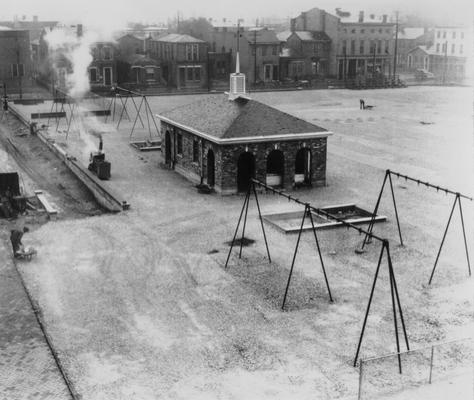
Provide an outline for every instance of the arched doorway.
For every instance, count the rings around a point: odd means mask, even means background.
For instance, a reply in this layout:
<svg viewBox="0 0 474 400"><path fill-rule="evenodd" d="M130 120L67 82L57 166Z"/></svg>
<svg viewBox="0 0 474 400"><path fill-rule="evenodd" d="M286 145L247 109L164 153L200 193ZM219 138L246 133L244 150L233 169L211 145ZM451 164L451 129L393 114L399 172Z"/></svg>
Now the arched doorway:
<svg viewBox="0 0 474 400"><path fill-rule="evenodd" d="M208 186L213 187L215 184L215 158L214 153L212 149L209 149L207 155L207 182Z"/></svg>
<svg viewBox="0 0 474 400"><path fill-rule="evenodd" d="M237 164L237 186L239 192L243 192L248 190L250 179L255 177L255 158L253 154L249 152L243 152L239 157Z"/></svg>
<svg viewBox="0 0 474 400"><path fill-rule="evenodd" d="M269 153L267 157L266 176L266 183L271 186L283 186L284 168L285 170L284 161L284 156L282 151L278 150L274 150Z"/></svg>
<svg viewBox="0 0 474 400"><path fill-rule="evenodd" d="M169 131L166 131L165 136L165 163L166 165L170 165L171 163L171 139Z"/></svg>
<svg viewBox="0 0 474 400"><path fill-rule="evenodd" d="M311 162L311 153L310 149L306 148L302 148L296 153L295 162L295 185L311 185L311 177L312 173Z"/></svg>

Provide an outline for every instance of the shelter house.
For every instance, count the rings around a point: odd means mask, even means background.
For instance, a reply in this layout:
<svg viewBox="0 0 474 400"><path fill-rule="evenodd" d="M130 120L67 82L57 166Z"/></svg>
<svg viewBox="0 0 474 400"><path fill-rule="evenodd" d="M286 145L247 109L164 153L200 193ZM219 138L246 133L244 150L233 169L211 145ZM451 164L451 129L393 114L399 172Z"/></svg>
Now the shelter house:
<svg viewBox="0 0 474 400"><path fill-rule="evenodd" d="M206 184L217 192L223 194L231 194L246 191L251 178L255 178L273 186L288 188L296 186L320 186L326 184L327 137L332 133L322 128L249 98L245 91L245 75L240 73L238 60L235 74L231 74L230 82L231 90L228 94L211 95L202 100L173 109L158 116L161 121L162 149L166 165L196 183Z"/></svg>

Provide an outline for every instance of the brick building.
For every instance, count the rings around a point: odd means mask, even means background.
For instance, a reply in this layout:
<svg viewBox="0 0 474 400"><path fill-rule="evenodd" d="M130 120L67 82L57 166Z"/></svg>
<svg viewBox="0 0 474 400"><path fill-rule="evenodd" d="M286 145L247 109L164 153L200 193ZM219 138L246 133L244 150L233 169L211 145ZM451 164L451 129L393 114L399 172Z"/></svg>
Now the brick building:
<svg viewBox="0 0 474 400"><path fill-rule="evenodd" d="M243 74L237 73L231 77L231 94L212 95L203 100L176 108L160 115L163 150L166 164L193 182L206 184L222 194L230 194L244 191L248 188L249 179L254 177L270 185L288 188L298 185L324 185L326 181L326 154L327 138L331 133L324 129L259 102L251 99L245 95L245 83L236 83L236 77L245 79Z"/></svg>
<svg viewBox="0 0 474 400"><path fill-rule="evenodd" d="M327 76L329 71L329 59L331 40L325 32L317 31L293 31L286 41L286 48L288 51L283 53L280 59L281 69L281 78L297 79L312 79Z"/></svg>
<svg viewBox="0 0 474 400"><path fill-rule="evenodd" d="M186 34L169 34L149 41L149 56L161 63L161 74L164 79L169 85L178 89L193 88L206 88L208 80L207 75L207 66L208 50L206 42Z"/></svg>
<svg viewBox="0 0 474 400"><path fill-rule="evenodd" d="M399 30L397 42L397 71L401 72L404 71L411 71L413 68L413 58L409 64L409 53L419 46L430 48L433 43L433 31L424 28L412 27L403 27ZM417 66L416 68L425 68Z"/></svg>
<svg viewBox="0 0 474 400"><path fill-rule="evenodd" d="M109 91L111 87L117 85L117 49L114 42L95 42L91 47L91 53L93 59L88 68L90 87L92 91Z"/></svg>
<svg viewBox="0 0 474 400"><path fill-rule="evenodd" d="M226 26L222 27L214 27L214 29L206 34L206 39L210 45L211 52L226 53L230 53L232 58L232 64L231 68L235 69L237 47L239 47L240 70L248 77L248 81L252 83L276 81L280 80L279 65L279 58L281 46L281 42L274 31L269 29L260 27L254 28L239 28L236 26ZM237 34L239 29L239 39Z"/></svg>
<svg viewBox="0 0 474 400"><path fill-rule="evenodd" d="M30 83L32 67L31 58L31 52L29 32L26 30L16 30L5 28L0 30L0 82L5 83L8 88L20 88Z"/></svg>

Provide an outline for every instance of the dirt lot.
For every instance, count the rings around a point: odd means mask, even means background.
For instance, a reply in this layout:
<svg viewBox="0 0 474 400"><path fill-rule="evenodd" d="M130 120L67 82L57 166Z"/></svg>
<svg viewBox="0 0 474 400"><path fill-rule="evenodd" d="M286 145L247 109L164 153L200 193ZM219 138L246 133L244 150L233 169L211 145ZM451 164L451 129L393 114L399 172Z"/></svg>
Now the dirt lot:
<svg viewBox="0 0 474 400"><path fill-rule="evenodd" d="M353 253L362 238L347 229L335 229L319 235L335 303L329 302L311 234L305 234L289 296L287 313L279 309L296 238L266 226L273 263L268 265L253 200L249 212L248 236L257 242L244 250L242 260L234 252L227 270L223 266L243 198L238 196L199 195L191 184L173 172L160 168L161 156L157 153L138 153L128 145L131 123L125 121L118 132L110 134L105 142L105 151L112 164L112 184L133 207L126 213L47 223L31 235L32 244L40 250L37 258L20 269L29 288L41 308L43 318L74 389L85 399L223 398L230 399L344 398L357 395L358 373L352 364L380 247L373 244L363 256ZM431 88L427 87L359 92L340 90L253 94L255 98L336 132L328 141L328 187L298 192L298 197L317 206L354 202L369 210L375 202L386 167L470 194L473 180L472 91L468 88ZM406 247L397 246L397 231L388 191L384 196L381 211L390 221L376 226L377 233L390 239L393 260L411 347L465 336L473 327L472 279L468 278L459 220L455 217L432 287L426 285L453 198L402 181L394 181ZM395 347L387 270L382 269L362 349L363 358L393 352ZM157 112L197 99L197 95L150 98L152 109ZM285 200L269 195L260 196L264 213L295 209ZM80 136L74 134L65 145L72 154L84 154ZM472 204L463 203L468 228L469 244L473 241ZM375 378L367 385L368 394L380 391L385 383ZM372 111L359 111L359 97L376 106Z"/></svg>

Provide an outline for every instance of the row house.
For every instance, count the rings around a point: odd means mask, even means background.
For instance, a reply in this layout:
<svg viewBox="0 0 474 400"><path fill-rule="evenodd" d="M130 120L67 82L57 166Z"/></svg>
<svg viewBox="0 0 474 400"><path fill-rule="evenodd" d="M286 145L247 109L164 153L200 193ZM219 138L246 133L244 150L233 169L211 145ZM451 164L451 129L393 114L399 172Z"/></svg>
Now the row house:
<svg viewBox="0 0 474 400"><path fill-rule="evenodd" d="M425 69L433 73L438 80L454 82L459 82L472 75L472 38L472 30L462 27L435 27L433 34L433 42L432 46L424 46L420 45L409 51L407 58L407 64L408 68L414 70L420 68Z"/></svg>
<svg viewBox="0 0 474 400"><path fill-rule="evenodd" d="M150 52L149 56L159 62L161 66L161 75L168 85L178 89L195 88L193 89L207 87L208 77L207 66L208 50L207 43L202 40L186 34L167 34L156 39L152 39L150 43Z"/></svg>
<svg viewBox="0 0 474 400"><path fill-rule="evenodd" d="M280 58L281 76L284 79L298 80L303 79L313 79L327 76L329 72L329 59L331 40L325 32L319 31L292 31L286 41L286 49L282 53Z"/></svg>
<svg viewBox="0 0 474 400"><path fill-rule="evenodd" d="M364 20L364 11L360 12L356 20L351 19L350 15L338 17L318 8L314 8L302 13L292 21L292 31L317 32L324 35L327 56L326 69L328 75L339 79L354 78L359 75L365 75L377 73L389 73L393 66L395 23L388 22L386 14L380 20L371 15L368 20ZM309 47L309 57L313 50ZM310 35L308 32L305 36L309 39ZM286 47L290 48L287 41Z"/></svg>
<svg viewBox="0 0 474 400"><path fill-rule="evenodd" d="M162 76L161 67L156 59L150 58L148 48L151 37L148 35L140 35L128 33L117 40L118 53L117 58L117 81L119 86L123 86L129 88L138 88L162 86L167 86Z"/></svg>
<svg viewBox="0 0 474 400"><path fill-rule="evenodd" d="M278 81L280 78L279 63L281 43L274 31L267 28L241 28L234 26L226 26L222 27L216 27L211 31L206 33L205 39L209 43L211 52L223 54L230 54L231 58L231 62L230 69L235 69L235 54L239 48L240 68L241 72L247 75L249 83L254 84L264 82Z"/></svg>
<svg viewBox="0 0 474 400"><path fill-rule="evenodd" d="M403 27L399 29L396 44L397 48L396 65L397 65L396 70L400 72L406 72L412 70L413 67L409 61L409 54L411 51L419 46L423 46L427 48L431 47L433 43L433 30L429 30L425 28L415 27ZM423 66L418 68L424 68Z"/></svg>
<svg viewBox="0 0 474 400"><path fill-rule="evenodd" d="M101 42L96 42L91 46L92 61L88 68L90 87L92 91L107 91L117 84L117 49L114 42L106 41Z"/></svg>
<svg viewBox="0 0 474 400"><path fill-rule="evenodd" d="M24 84L28 82L31 75L32 68L31 57L31 50L28 30L16 30L0 26L0 81L10 87L21 88Z"/></svg>
<svg viewBox="0 0 474 400"><path fill-rule="evenodd" d="M338 79L354 79L357 75L361 76L372 75L379 73L383 75L390 75L393 68L395 25L394 23L387 22L387 15L383 16L381 21L375 21L372 19L368 21L364 21L364 13L361 11L357 22L341 22L339 29L337 60L338 69L337 73Z"/></svg>

